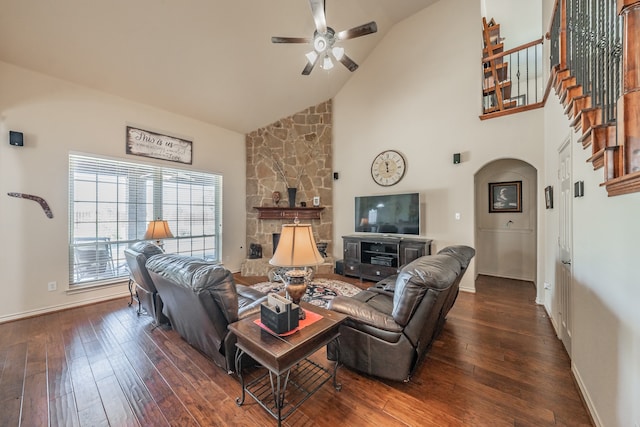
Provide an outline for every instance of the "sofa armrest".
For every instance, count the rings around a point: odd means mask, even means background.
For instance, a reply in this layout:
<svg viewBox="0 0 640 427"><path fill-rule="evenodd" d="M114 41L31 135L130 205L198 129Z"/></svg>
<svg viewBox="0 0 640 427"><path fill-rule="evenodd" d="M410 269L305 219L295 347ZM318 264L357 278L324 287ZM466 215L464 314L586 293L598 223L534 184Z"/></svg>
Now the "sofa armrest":
<svg viewBox="0 0 640 427"><path fill-rule="evenodd" d="M331 310L347 315L352 320L358 322L391 332L402 332L402 327L395 322L392 316L379 312L364 302L349 297L339 296L330 301L328 308Z"/></svg>

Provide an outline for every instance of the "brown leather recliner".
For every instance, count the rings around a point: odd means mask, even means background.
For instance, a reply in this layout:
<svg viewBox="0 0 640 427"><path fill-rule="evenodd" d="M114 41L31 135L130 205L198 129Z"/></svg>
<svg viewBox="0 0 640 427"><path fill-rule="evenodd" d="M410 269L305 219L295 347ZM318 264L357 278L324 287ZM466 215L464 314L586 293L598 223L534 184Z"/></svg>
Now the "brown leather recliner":
<svg viewBox="0 0 640 427"><path fill-rule="evenodd" d="M260 311L260 303L267 299L266 295L247 286L235 284L232 273L221 265L193 257L171 254L154 255L147 261L146 266L164 304L163 312L169 319L174 330L191 345L209 357L219 366L230 372L234 370L234 362L236 337L227 330L229 324Z"/></svg>
<svg viewBox="0 0 640 427"><path fill-rule="evenodd" d="M135 292L138 303L138 314L142 314L142 309L152 316L156 325L165 324L170 321L162 314L163 303L151 278L145 266L147 260L152 256L163 253L163 250L158 246L150 242L143 241L132 244L129 248L125 249L125 257L130 272L131 278L135 283L135 287L131 292Z"/></svg>
<svg viewBox="0 0 640 427"><path fill-rule="evenodd" d="M449 246L435 255L424 256L404 266L396 277L388 278L367 290L362 291L353 297L338 296L329 303L329 309L348 315L348 319L340 326L341 337L327 346L327 356L331 360L338 358L345 366L372 375L393 380L408 381L444 325L445 319L457 296L461 279L475 253L474 249L467 246Z"/></svg>

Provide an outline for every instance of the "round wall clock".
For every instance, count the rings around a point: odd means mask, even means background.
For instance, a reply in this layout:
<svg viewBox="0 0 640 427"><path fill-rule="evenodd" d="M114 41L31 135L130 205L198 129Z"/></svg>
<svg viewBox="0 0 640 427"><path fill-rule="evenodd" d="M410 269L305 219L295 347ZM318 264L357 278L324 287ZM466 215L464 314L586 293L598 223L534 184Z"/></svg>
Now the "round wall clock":
<svg viewBox="0 0 640 427"><path fill-rule="evenodd" d="M406 162L403 156L398 152L394 150L388 150L378 154L374 159L371 168L371 174L374 181L381 186L390 186L399 182L404 176L406 169Z"/></svg>

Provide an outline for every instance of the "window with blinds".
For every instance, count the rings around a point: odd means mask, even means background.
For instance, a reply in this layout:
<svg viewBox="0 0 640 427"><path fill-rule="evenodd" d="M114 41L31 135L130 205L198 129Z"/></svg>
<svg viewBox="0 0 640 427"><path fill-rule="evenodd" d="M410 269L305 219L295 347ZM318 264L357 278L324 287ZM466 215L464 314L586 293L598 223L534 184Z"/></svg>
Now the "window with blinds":
<svg viewBox="0 0 640 427"><path fill-rule="evenodd" d="M123 252L130 244L143 239L148 223L156 218L166 220L174 237L162 241L166 253L181 253L220 262L220 245L222 186L222 176L180 169L71 154L69 158L69 283L74 286L118 281L128 277L128 270Z"/></svg>

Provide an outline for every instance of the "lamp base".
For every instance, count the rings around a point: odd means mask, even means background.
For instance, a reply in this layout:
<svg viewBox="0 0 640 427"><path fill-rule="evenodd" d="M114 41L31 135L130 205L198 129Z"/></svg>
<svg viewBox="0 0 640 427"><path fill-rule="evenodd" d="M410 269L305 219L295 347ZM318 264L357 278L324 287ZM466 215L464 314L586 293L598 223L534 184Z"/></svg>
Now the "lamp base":
<svg viewBox="0 0 640 427"><path fill-rule="evenodd" d="M307 282L306 284L307 272L304 270L291 270L285 273L286 284L285 288L287 297L295 304L298 306L307 289ZM305 319L306 316L304 311L300 306L299 313L299 319Z"/></svg>

